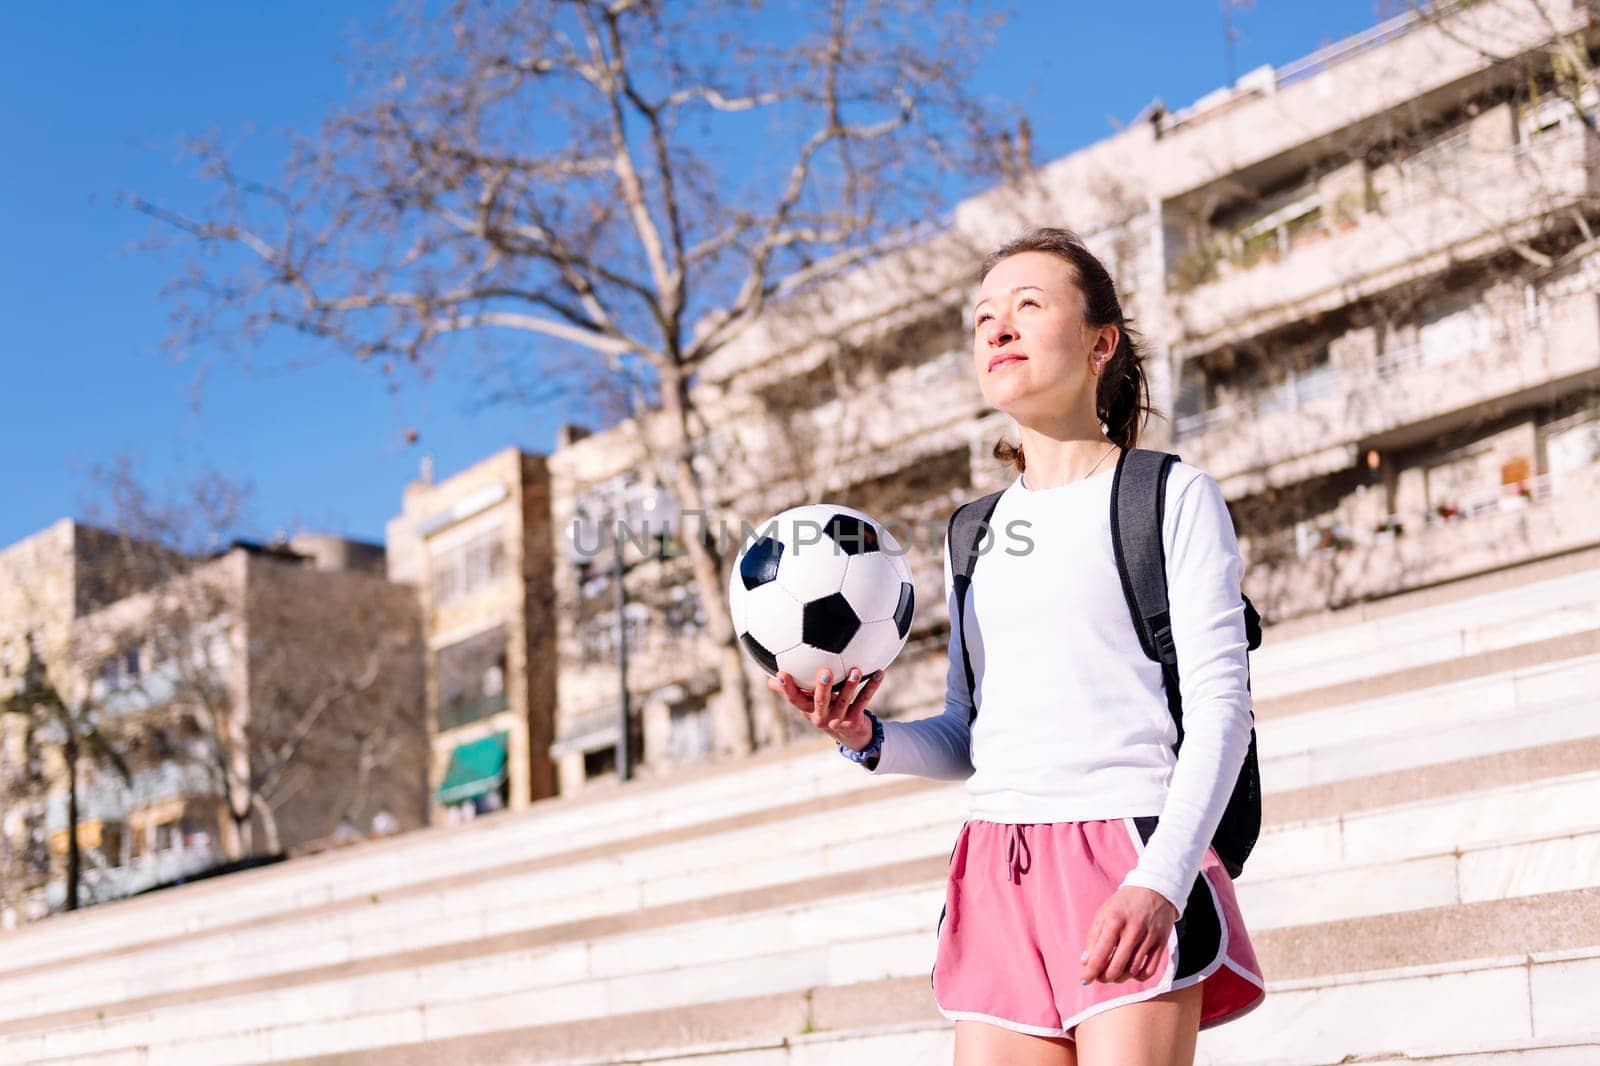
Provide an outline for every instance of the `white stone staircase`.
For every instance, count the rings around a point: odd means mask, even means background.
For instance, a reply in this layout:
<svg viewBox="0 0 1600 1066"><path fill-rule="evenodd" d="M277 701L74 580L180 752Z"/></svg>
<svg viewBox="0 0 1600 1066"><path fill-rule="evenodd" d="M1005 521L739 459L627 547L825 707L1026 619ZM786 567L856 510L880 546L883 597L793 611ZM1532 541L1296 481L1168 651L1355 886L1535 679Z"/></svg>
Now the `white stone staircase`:
<svg viewBox="0 0 1600 1066"><path fill-rule="evenodd" d="M88 910L0 936L0 1062L217 1064L234 1062L698 1064L724 1066L949 1062L953 1030L933 1005L929 976L948 856L966 809L960 785L866 774L820 742L662 781L624 787ZM1600 558L1574 556L1271 630L1252 662L1265 795L1265 832L1237 889L1270 989L1251 1015L1201 1034L1199 1062L1291 1066L1343 1062L1600 1064L1600 617Z"/></svg>

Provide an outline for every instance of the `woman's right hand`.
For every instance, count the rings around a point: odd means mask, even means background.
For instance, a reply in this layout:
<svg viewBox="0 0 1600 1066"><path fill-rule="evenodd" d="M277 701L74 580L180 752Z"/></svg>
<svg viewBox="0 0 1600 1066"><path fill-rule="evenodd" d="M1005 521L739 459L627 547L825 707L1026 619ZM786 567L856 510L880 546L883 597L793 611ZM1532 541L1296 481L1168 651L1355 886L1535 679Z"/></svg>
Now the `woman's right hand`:
<svg viewBox="0 0 1600 1066"><path fill-rule="evenodd" d="M768 687L781 693L818 729L857 753L866 748L873 738L872 722L864 714L868 703L879 687L885 673L880 670L863 680L858 669L852 669L835 692L831 687L827 669L819 671L812 690L800 689L792 676L784 672L768 680Z"/></svg>

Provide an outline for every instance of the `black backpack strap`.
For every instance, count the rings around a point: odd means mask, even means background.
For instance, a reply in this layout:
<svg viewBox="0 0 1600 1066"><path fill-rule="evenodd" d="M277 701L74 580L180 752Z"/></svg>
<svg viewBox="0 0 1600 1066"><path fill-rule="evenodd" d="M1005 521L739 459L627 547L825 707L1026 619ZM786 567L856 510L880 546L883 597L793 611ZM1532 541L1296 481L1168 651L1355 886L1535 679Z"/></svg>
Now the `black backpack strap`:
<svg viewBox="0 0 1600 1066"><path fill-rule="evenodd" d="M1142 647L1149 659L1176 667L1176 652L1171 630L1163 538L1165 484L1172 464L1179 459L1175 454L1137 448L1125 450L1119 459L1112 483L1111 526L1113 544L1124 591Z"/></svg>
<svg viewBox="0 0 1600 1066"><path fill-rule="evenodd" d="M1176 724L1179 746L1183 736L1181 694L1179 690L1176 651L1171 626L1163 536L1166 483L1172 464L1180 460L1178 454L1135 448L1122 451L1112 482L1110 522L1114 552L1125 597L1141 646L1148 658L1161 664L1169 708Z"/></svg>
<svg viewBox="0 0 1600 1066"><path fill-rule="evenodd" d="M1177 728L1175 753L1183 744L1183 715L1175 644L1172 636L1162 532L1167 479L1172 464L1181 460L1177 454L1130 448L1119 461L1112 488L1111 521L1114 552L1131 616L1147 656L1161 664L1168 706ZM1259 764L1253 725L1245 759L1211 844L1231 876L1237 879L1260 834L1261 812ZM1247 597L1243 598L1248 649L1260 644L1259 617Z"/></svg>
<svg viewBox="0 0 1600 1066"><path fill-rule="evenodd" d="M952 514L947 527L947 538L956 608L952 623L957 628L958 644L962 657L970 702L969 726L976 716L975 676L965 642L963 617L966 595L992 515L1004 490L964 503Z"/></svg>

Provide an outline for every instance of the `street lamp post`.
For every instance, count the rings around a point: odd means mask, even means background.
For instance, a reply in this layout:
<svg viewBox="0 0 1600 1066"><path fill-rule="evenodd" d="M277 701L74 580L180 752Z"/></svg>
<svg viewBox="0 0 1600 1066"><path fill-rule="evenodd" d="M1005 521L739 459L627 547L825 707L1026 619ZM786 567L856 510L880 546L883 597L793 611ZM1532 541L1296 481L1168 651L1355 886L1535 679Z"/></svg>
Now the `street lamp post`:
<svg viewBox="0 0 1600 1066"><path fill-rule="evenodd" d="M627 676L626 611L628 604L625 577L632 569L650 560L667 558L667 547L680 514L676 499L658 480L654 485L624 488L620 502L607 503L598 520L580 506L565 535L564 548L576 571L580 599L593 559L610 547L612 556L608 569L615 588L617 665L619 678L619 710L616 761L619 780L626 781L633 776L629 746L630 696ZM630 541L653 548L630 562L625 555L625 545Z"/></svg>

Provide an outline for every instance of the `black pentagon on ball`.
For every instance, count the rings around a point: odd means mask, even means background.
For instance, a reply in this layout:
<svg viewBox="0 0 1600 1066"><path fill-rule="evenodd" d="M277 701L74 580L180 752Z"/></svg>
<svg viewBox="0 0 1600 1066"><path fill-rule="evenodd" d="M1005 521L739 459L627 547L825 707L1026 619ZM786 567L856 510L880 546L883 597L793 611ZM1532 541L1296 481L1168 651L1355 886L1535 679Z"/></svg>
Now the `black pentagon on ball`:
<svg viewBox="0 0 1600 1066"><path fill-rule="evenodd" d="M874 525L854 516L836 513L824 526L824 532L847 554L852 556L880 551L878 532Z"/></svg>
<svg viewBox="0 0 1600 1066"><path fill-rule="evenodd" d="M741 635L740 639L749 654L769 675L776 676L779 671L775 655L769 651L748 633Z"/></svg>
<svg viewBox="0 0 1600 1066"><path fill-rule="evenodd" d="M802 618L802 642L815 648L832 653L841 653L859 629L861 624L857 614L842 594L837 593L804 604Z"/></svg>
<svg viewBox="0 0 1600 1066"><path fill-rule="evenodd" d="M908 634L914 609L914 589L912 584L905 582L901 583L899 600L893 616L898 636L903 638Z"/></svg>
<svg viewBox="0 0 1600 1066"><path fill-rule="evenodd" d="M783 544L772 537L763 537L751 545L740 561L740 576L747 591L776 580L783 551Z"/></svg>

